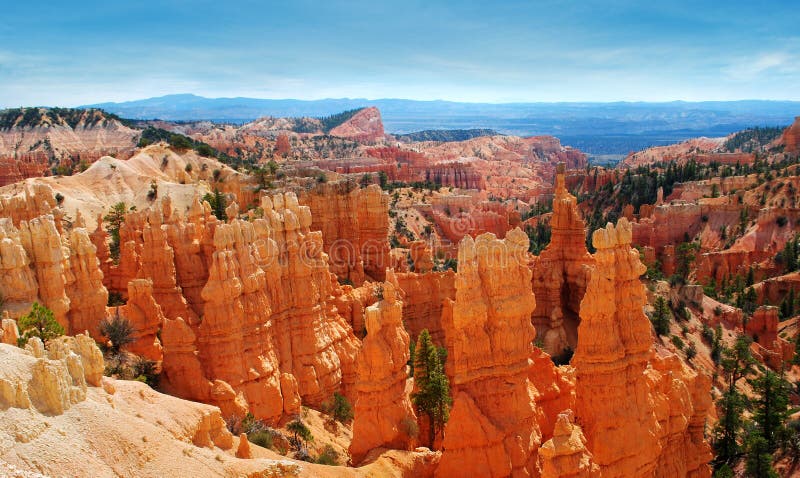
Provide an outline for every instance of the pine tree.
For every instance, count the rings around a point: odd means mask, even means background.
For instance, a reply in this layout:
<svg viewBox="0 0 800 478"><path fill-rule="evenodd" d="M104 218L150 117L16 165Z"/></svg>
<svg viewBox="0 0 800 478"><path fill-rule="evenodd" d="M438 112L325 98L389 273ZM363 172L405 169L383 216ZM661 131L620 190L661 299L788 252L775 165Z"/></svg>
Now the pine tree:
<svg viewBox="0 0 800 478"><path fill-rule="evenodd" d="M414 378L417 391L412 394L412 400L418 413L423 414L428 417L429 427L429 447L433 448L436 435L444 426L449 419L449 411L452 404L449 387L449 381L444 372L443 359L446 359L446 352L434 345L426 328L420 333L415 350Z"/></svg>
<svg viewBox="0 0 800 478"><path fill-rule="evenodd" d="M120 249L120 230L121 226L124 221L124 216L128 209L124 202L118 202L112 206L107 214L103 218L111 240L110 249L110 255L115 262L119 259Z"/></svg>
<svg viewBox="0 0 800 478"><path fill-rule="evenodd" d="M723 394L718 403L720 412L719 415L719 420L714 428L712 444L716 455L715 462L715 468L720 469L725 465L733 465L738 459L741 453L741 447L738 440L744 421L742 416L745 406L745 399L736 389L730 390L730 389Z"/></svg>
<svg viewBox="0 0 800 478"><path fill-rule="evenodd" d="M671 313L664 297L658 296L654 303L654 312L651 320L656 333L659 336L667 335L669 332L669 328Z"/></svg>
<svg viewBox="0 0 800 478"><path fill-rule="evenodd" d="M779 476L772 466L773 457L770 451L767 440L757 431L748 435L746 442L747 453L746 468L747 477L758 478L779 478Z"/></svg>
<svg viewBox="0 0 800 478"><path fill-rule="evenodd" d="M760 376L749 381L757 397L752 401L753 419L757 426L761 435L766 441L768 452L774 452L778 444L778 438L785 429L785 424L789 416L789 401L790 387L788 382L781 376L773 371L768 369Z"/></svg>
<svg viewBox="0 0 800 478"><path fill-rule="evenodd" d="M31 337L38 337L45 343L50 340L65 334L64 328L56 320L52 311L46 307L34 301L31 311L19 319L18 326L22 336L18 340L18 345L24 346Z"/></svg>

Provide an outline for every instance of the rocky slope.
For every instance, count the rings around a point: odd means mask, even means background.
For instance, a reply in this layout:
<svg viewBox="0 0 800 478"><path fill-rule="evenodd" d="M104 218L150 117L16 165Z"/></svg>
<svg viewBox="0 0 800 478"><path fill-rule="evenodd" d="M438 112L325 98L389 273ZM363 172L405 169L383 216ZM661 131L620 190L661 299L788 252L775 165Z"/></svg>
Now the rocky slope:
<svg viewBox="0 0 800 478"><path fill-rule="evenodd" d="M38 177L50 172L51 168L61 167L68 172L82 164L87 165L106 155L112 155L124 160L132 155L140 132L125 125L118 117L96 109L80 110L53 108L22 108L0 111L0 187L30 177Z"/></svg>

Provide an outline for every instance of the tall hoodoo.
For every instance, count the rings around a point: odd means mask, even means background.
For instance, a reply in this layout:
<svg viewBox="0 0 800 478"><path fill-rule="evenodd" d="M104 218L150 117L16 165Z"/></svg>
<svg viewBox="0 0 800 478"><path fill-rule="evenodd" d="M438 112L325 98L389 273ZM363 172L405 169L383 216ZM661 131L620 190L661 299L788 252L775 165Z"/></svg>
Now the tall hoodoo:
<svg viewBox="0 0 800 478"><path fill-rule="evenodd" d="M528 238L520 229L513 229L501 241L489 232L474 239L466 235L459 246L455 301L447 301L443 317L448 357L445 369L451 379L454 401L450 419L445 428L442 458L437 472L438 476L454 476L464 470L470 470L478 476L508 476L512 474L534 473L536 469L536 453L541 437L535 418L534 389L528 378L532 348L535 331L529 319L536 305L530 285L531 273L527 263Z"/></svg>
<svg viewBox="0 0 800 478"><path fill-rule="evenodd" d="M367 333L357 360L357 380L355 386L355 404L353 428L353 439L349 449L353 464L360 463L368 451L380 447L407 449L412 445L413 439L406 428L416 420L409 396L410 384L407 368L409 357L409 336L403 327L402 314L403 303L398 298L395 284L387 282L383 284L383 300L366 308L366 325ZM394 276L391 269L386 276Z"/></svg>
<svg viewBox="0 0 800 478"><path fill-rule="evenodd" d="M69 233L69 261L68 278L66 292L70 300L70 309L68 315L70 328L66 331L71 334L76 334L87 331L93 336L97 338L99 322L105 317L105 308L108 301L108 292L103 285L103 276L96 254L96 249L90 239L88 232L83 228L74 228Z"/></svg>
<svg viewBox="0 0 800 478"><path fill-rule="evenodd" d="M661 447L658 441L659 426L653 408L649 405L649 388L645 372L651 342L651 326L643 310L647 302L644 287L638 277L647 270L640 260L637 251L631 248L631 225L622 217L616 226L608 224L606 228L594 231L593 238L595 265L581 307L580 339L572 363L576 370L576 416L586 435L588 446L602 470L604 477L626 477L653 476Z"/></svg>
<svg viewBox="0 0 800 478"><path fill-rule="evenodd" d="M563 162L557 165L553 204L553 212L550 225L552 233L550 243L542 253L532 261L533 277L533 290L538 304L531 318L546 352L554 356L560 354L566 348L575 350L578 340L577 334L580 304L587 286L592 260L586 248L584 240L584 223L578 212L576 198L568 192L565 186L565 170Z"/></svg>
<svg viewBox="0 0 800 478"><path fill-rule="evenodd" d="M47 215L35 218L29 221L21 221L20 226L20 236L21 242L33 264L39 289L38 295L45 306L52 310L56 319L66 330L70 329L67 314L70 308L70 301L66 294L66 270L68 266L68 251L64 246L53 216Z"/></svg>

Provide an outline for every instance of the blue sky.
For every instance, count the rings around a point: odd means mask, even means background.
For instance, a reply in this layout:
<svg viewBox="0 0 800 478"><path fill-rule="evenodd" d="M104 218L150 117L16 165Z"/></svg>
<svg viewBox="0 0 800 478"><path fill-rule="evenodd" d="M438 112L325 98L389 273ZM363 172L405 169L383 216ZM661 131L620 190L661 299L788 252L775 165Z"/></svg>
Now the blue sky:
<svg viewBox="0 0 800 478"><path fill-rule="evenodd" d="M17 2L0 17L0 106L43 105L75 105L107 101L121 101L175 93L193 93L210 97L233 96L310 99L340 97L432 99L489 102L542 101L636 101L767 99L800 100L800 11L795 0L767 2L741 1L522 1L309 1L103 1Z"/></svg>

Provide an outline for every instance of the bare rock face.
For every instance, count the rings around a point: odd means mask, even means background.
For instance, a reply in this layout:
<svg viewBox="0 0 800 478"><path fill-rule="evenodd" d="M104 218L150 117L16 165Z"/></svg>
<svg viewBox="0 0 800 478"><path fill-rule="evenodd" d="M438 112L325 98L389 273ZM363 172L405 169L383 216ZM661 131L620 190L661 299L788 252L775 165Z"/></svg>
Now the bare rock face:
<svg viewBox="0 0 800 478"><path fill-rule="evenodd" d="M534 347L531 353L531 365L528 370L528 377L535 389L534 394L538 423L544 440L552 438L559 414L566 410L573 410L576 405L574 367L556 367L550 357L540 348Z"/></svg>
<svg viewBox="0 0 800 478"><path fill-rule="evenodd" d="M86 399L87 383L98 384L103 368L102 354L87 336L66 337L53 342L48 358L41 352L37 355L23 352L13 346L0 343L0 355L4 366L0 373L0 403L5 408L33 408L42 414L59 415ZM81 338L88 339L92 348L88 349ZM42 346L36 337L31 340Z"/></svg>
<svg viewBox="0 0 800 478"><path fill-rule="evenodd" d="M138 254L139 266L137 277L150 279L153 283L153 293L156 300L161 306L166 316L172 319L179 317L188 318L194 318L193 312L189 309L188 304L177 281L177 276L174 250L167 240L166 228L162 222L172 214L170 200L162 200L162 211L154 208L142 213L146 216L142 221L143 225L141 235L143 240L140 254Z"/></svg>
<svg viewBox="0 0 800 478"><path fill-rule="evenodd" d="M159 363L163 358L163 351L158 335L165 320L161 307L156 301L153 294L153 282L149 279L136 279L128 282L128 299L126 304L118 309L120 315L128 319L134 330L134 342L127 347L128 351Z"/></svg>
<svg viewBox="0 0 800 478"><path fill-rule="evenodd" d="M785 130L779 142L785 146L785 152L793 153L800 151L800 117L796 117L794 123Z"/></svg>
<svg viewBox="0 0 800 478"><path fill-rule="evenodd" d="M536 297L537 306L532 316L532 320L545 351L554 356L560 354L566 349L575 350L578 341L577 334L580 306L587 287L592 259L586 248L584 240L584 223L578 214L576 198L567 191L565 185L565 172L563 164L559 164L557 168L553 204L553 212L550 225L552 232L550 244L531 264L533 271L533 290Z"/></svg>
<svg viewBox="0 0 800 478"><path fill-rule="evenodd" d="M368 451L380 447L399 449L413 449L413 439L403 426L417 421L409 398L410 384L407 368L409 357L409 334L403 329L402 314L403 303L398 299L394 283L386 282L383 286L383 300L366 308L366 323L367 333L357 360L357 380L355 386L353 437L349 450L353 464L360 463Z"/></svg>
<svg viewBox="0 0 800 478"><path fill-rule="evenodd" d="M224 380L248 405L254 415L268 419L278 419L283 412L280 378L270 322L270 303L266 288L266 274L258 265L251 245L256 238L253 224L235 219L231 224L218 226L214 235L216 250L209 274L209 279L202 293L205 303L205 312L198 328L197 341L199 356L209 376L219 381ZM224 412L236 412L221 403Z"/></svg>
<svg viewBox="0 0 800 478"><path fill-rule="evenodd" d="M361 110L348 120L334 128L330 131L330 135L350 139L357 141L374 141L383 137L385 133L379 110L375 107L369 107Z"/></svg>
<svg viewBox="0 0 800 478"><path fill-rule="evenodd" d="M755 343L751 346L755 349L755 355L763 362L775 370L779 370L792 359L794 352L794 346L785 339L778 336L778 329L779 323L778 308L773 306L760 306L755 310L751 319L746 322L745 332L753 338Z"/></svg>
<svg viewBox="0 0 800 478"><path fill-rule="evenodd" d="M45 306L52 310L56 319L66 330L70 330L67 316L70 306L70 301L66 294L66 287L67 278L66 274L68 255L62 242L53 217L49 215L33 219L29 222L24 221L20 223L20 239L33 265L39 289L37 294Z"/></svg>
<svg viewBox="0 0 800 478"><path fill-rule="evenodd" d="M445 369L450 377L454 404L450 419L444 430L443 455L436 476L454 476L461 470L473 470L481 476L502 476L536 472L536 453L541 437L535 418L534 389L527 377L535 331L529 320L536 305L530 285L531 272L527 265L528 238L520 229L514 229L502 241L490 234L484 234L474 240L467 235L459 246L455 301L446 302L443 320L448 357Z"/></svg>
<svg viewBox="0 0 800 478"><path fill-rule="evenodd" d="M574 417L571 410L558 414L553 437L542 445L539 451L542 462L542 478L587 478L600 476L599 467L593 463L591 454L586 448L586 440L579 426L574 423Z"/></svg>
<svg viewBox="0 0 800 478"><path fill-rule="evenodd" d="M443 272L437 272L419 273L415 272L395 273L399 288L403 293L403 318L406 329L414 341L423 329L428 329L434 343L442 345L445 343L445 334L442 322L442 316L445 300L455 300L456 290L456 273L451 270Z"/></svg>
<svg viewBox="0 0 800 478"><path fill-rule="evenodd" d="M328 267L320 233L310 231L311 217L308 207L299 205L293 193L264 197L262 204L265 218L249 222L236 219L227 224L200 223L208 219L207 213L191 212L188 223L174 222L166 227L169 238L193 237L192 245L179 247L177 277L185 265L190 271L209 263L208 278L199 295L190 301L192 309L203 311L198 321L167 317L162 332L166 385L174 394L219 405L225 414L242 414L248 410L258 417L273 421L298 412L301 396L304 403L318 405L338 390L346 391L355 381L355 360L359 345L347 320L337 313L332 298L334 281ZM213 224L213 250L209 257L205 243L209 224ZM192 278L187 274L182 281Z"/></svg>
<svg viewBox="0 0 800 478"><path fill-rule="evenodd" d="M38 287L35 273L30 266L30 259L21 241L20 231L14 227L10 220L5 218L0 220L0 289L6 301L5 308L12 311L17 315L24 313L21 309L25 309L37 299Z"/></svg>
<svg viewBox="0 0 800 478"><path fill-rule="evenodd" d="M431 272L434 265L432 252L426 241L415 241L410 244L409 253L410 258L413 263L415 272L424 273Z"/></svg>
<svg viewBox="0 0 800 478"><path fill-rule="evenodd" d="M88 232L83 228L73 228L69 233L69 279L67 283L66 293L69 298L70 308L68 314L69 327L68 331L71 335L87 331L93 336L98 336L98 326L105 317L105 310L108 299L108 292L103 283L103 275L96 254L96 248L91 241Z"/></svg>
<svg viewBox="0 0 800 478"><path fill-rule="evenodd" d="M36 217L52 213L57 204L55 198L55 194L49 185L37 183L25 184L21 193L10 195L0 195L0 217L5 217L10 218L15 226L19 226L21 221L28 221Z"/></svg>
<svg viewBox="0 0 800 478"><path fill-rule="evenodd" d="M376 184L361 189L353 181L340 181L317 185L312 191L300 193L299 201L310 208L312 217L311 230L322 232L324 248L329 257L331 270L342 280L347 280L355 286L360 286L367 277L380 281L384 280L389 258L389 245L388 241L389 229L389 197Z"/></svg>
<svg viewBox="0 0 800 478"><path fill-rule="evenodd" d="M0 324L0 343L3 343L11 345L17 345L20 334L15 320L11 319L9 316L8 311L3 311L2 320Z"/></svg>
<svg viewBox="0 0 800 478"><path fill-rule="evenodd" d="M312 211L306 206L300 206L293 192L262 198L262 207L265 213L265 220L255 221L256 233L266 240L262 243L259 264L266 272L277 348L281 371L292 374L296 379L299 393L305 403L317 405L331 397L334 391L341 389L347 394L347 390L355 381L355 359L360 345L347 321L336 312L331 296L334 283L323 248L322 234L310 231Z"/></svg>
<svg viewBox="0 0 800 478"><path fill-rule="evenodd" d="M654 352L650 358L651 368L646 371L651 391L652 404L659 422L659 439L661 450L656 467L656 476L661 478L674 477L709 477L711 473L708 464L712 458L710 446L705 440L706 421L713 404L709 390L711 386L710 377L689 368L674 354L660 355Z"/></svg>

